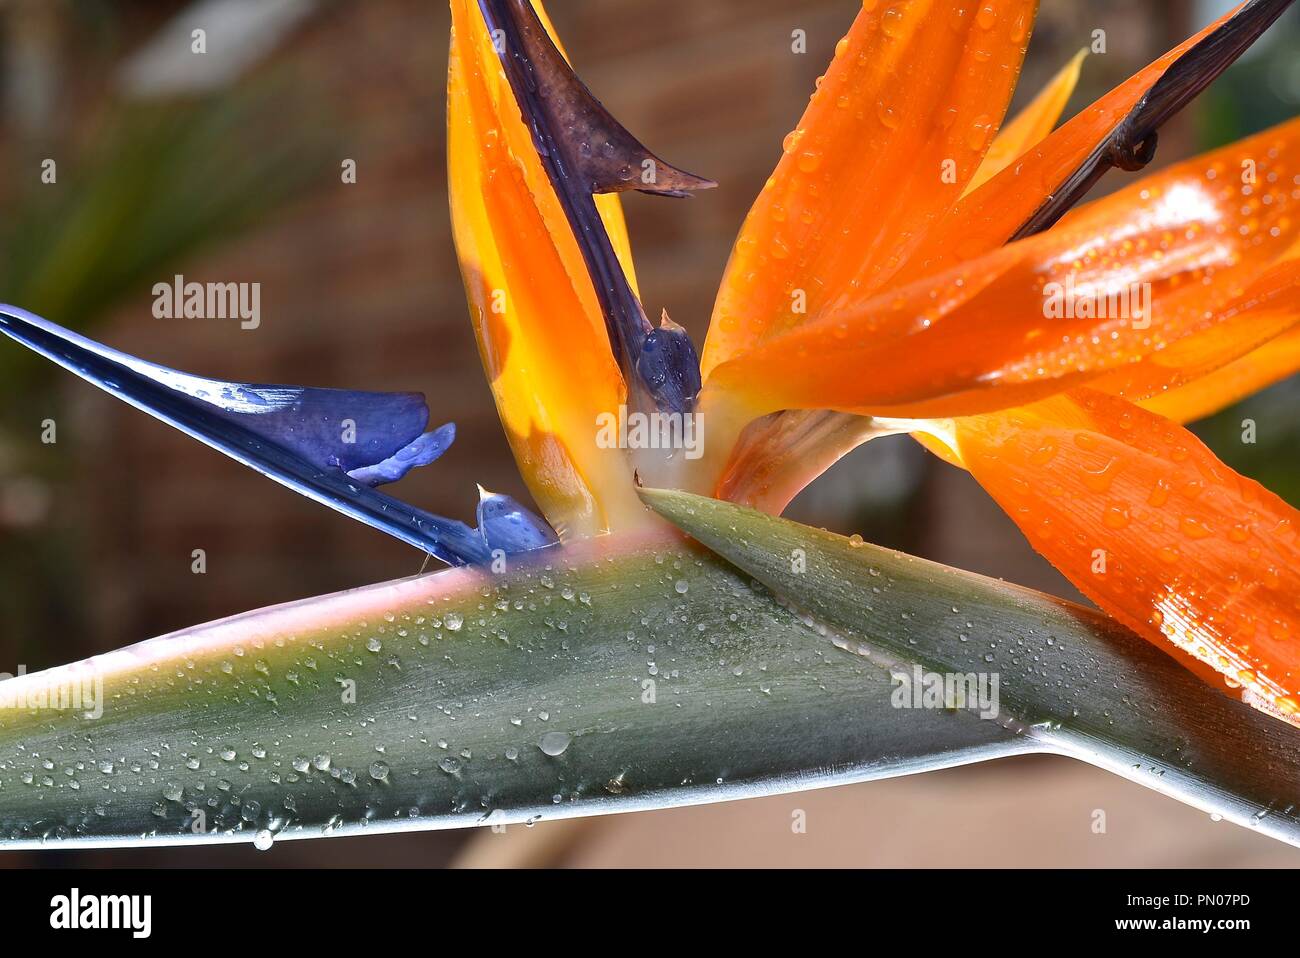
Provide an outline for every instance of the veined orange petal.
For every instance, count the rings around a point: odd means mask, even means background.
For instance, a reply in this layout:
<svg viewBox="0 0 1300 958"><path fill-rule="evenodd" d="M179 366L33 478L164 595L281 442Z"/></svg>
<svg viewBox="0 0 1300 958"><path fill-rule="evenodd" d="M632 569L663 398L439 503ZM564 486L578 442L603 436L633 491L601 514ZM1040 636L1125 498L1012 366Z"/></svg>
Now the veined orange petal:
<svg viewBox="0 0 1300 958"><path fill-rule="evenodd" d="M1104 388L1136 400L1156 394L1232 361L1300 321L1300 257L1296 256L1300 219L1300 119L1165 170L1074 212L1050 230L773 338L713 369L704 393L726 393L758 415L781 409L821 408L898 418L932 418L974 414L1024 404L1114 371Z"/></svg>
<svg viewBox="0 0 1300 958"><path fill-rule="evenodd" d="M1028 105L1001 129L972 180L967 185L963 195L969 194L999 173L1012 162L1051 133L1075 89L1088 48L1083 48L1077 52Z"/></svg>
<svg viewBox="0 0 1300 958"><path fill-rule="evenodd" d="M784 156L750 212L733 251L716 303L703 360L704 372L757 342L823 315L846 295L861 297L877 289L902 265L932 223L953 205L977 169L1002 120L1018 74L1036 10L1036 0L987 0L977 5L951 4L937 0L907 0L891 4L865 4L838 50L798 126L786 139Z"/></svg>
<svg viewBox="0 0 1300 958"><path fill-rule="evenodd" d="M646 513L635 496L630 468L622 451L597 447L596 416L617 410L626 390L610 348L608 334L577 244L524 124L476 4L470 0L453 0L452 46L448 88L449 181L453 229L480 350L501 418L530 492L561 536L588 535L636 522ZM630 277L631 263L617 196L597 197L603 218ZM546 22L540 2L533 5Z"/></svg>
<svg viewBox="0 0 1300 958"><path fill-rule="evenodd" d="M868 439L886 433L869 418L843 415L825 411L803 411L799 413L767 417L751 424L741 435L711 494L715 497L778 515L809 481L808 475L818 475Z"/></svg>
<svg viewBox="0 0 1300 958"><path fill-rule="evenodd" d="M1252 704L1296 724L1300 680L1300 513L1266 489L1229 469L1186 429L1121 399L1090 390L1081 390L1028 407L955 422L955 440L966 467L1017 523L1030 542L1090 598L1119 621L1158 645L1170 644L1222 674Z"/></svg>
<svg viewBox="0 0 1300 958"><path fill-rule="evenodd" d="M1293 327L1290 331L1205 376L1163 393L1141 400L1140 406L1178 422L1189 422L1211 415L1232 404L1295 373L1300 370L1300 327Z"/></svg>
<svg viewBox="0 0 1300 958"><path fill-rule="evenodd" d="M947 269L956 262L976 257L1005 244L1088 156L1099 143L1109 135L1176 60L1202 40L1216 31L1245 6L1245 2L1189 39L1178 45L1080 112L981 187L962 199L925 237L922 249L910 260L898 278L901 283Z"/></svg>

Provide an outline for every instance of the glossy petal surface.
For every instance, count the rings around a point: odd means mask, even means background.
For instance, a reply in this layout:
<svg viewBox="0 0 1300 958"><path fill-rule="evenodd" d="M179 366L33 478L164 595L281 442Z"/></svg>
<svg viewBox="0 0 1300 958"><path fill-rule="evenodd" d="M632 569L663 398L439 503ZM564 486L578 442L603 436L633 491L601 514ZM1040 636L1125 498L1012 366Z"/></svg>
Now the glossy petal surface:
<svg viewBox="0 0 1300 958"><path fill-rule="evenodd" d="M847 297L863 299L894 275L935 221L954 205L978 168L1002 120L1016 82L1037 4L1028 0L994 0L978 4L909 0L892 4L864 4L795 130L786 138L784 155L750 212L733 251L714 311L703 361L705 375L719 363L783 331L829 314Z"/></svg>
<svg viewBox="0 0 1300 958"><path fill-rule="evenodd" d="M1049 231L1020 242L777 337L713 371L705 390L730 393L759 413L788 408L827 408L880 415L919 417L966 415L1030 402L1110 372L1105 389L1139 400L1213 371L1287 330L1300 319L1300 215L1300 119L1161 172L1075 212Z"/></svg>

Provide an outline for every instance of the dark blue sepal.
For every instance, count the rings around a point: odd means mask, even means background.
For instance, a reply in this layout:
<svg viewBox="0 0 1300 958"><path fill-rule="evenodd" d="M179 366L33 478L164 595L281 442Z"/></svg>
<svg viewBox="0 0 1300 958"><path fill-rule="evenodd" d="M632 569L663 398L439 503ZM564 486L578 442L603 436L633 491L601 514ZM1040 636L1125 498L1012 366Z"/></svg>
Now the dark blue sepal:
<svg viewBox="0 0 1300 958"><path fill-rule="evenodd" d="M421 441L429 413L421 395L409 393L375 393L236 383L201 378L138 359L105 346L18 308L0 305L0 332L123 400L309 498L396 537L452 565L487 563L491 554L479 532L465 524L428 513L372 489L366 482L375 477L369 469L396 476L405 469L387 467L386 460L410 453L410 465L437 457L429 455L446 436ZM366 480L349 477L348 470L361 471Z"/></svg>
<svg viewBox="0 0 1300 958"><path fill-rule="evenodd" d="M665 412L687 413L691 411L701 387L700 365L697 352L685 329L671 321L665 311L659 328L652 331L645 337L636 364L637 373L660 411Z"/></svg>
<svg viewBox="0 0 1300 958"><path fill-rule="evenodd" d="M549 525L508 495L489 492L479 486L480 499L477 509L478 530L489 553L499 550L509 555L527 552L557 544L559 539Z"/></svg>

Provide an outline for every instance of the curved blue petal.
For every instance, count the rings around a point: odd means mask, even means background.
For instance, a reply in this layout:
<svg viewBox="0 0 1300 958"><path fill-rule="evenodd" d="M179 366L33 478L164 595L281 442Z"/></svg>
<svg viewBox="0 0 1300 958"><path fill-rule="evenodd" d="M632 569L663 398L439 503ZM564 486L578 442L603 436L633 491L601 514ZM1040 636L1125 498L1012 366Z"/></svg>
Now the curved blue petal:
<svg viewBox="0 0 1300 958"><path fill-rule="evenodd" d="M0 332L123 400L309 498L407 542L452 565L487 562L491 555L479 533L465 524L429 513L378 492L347 474L347 470L374 467L414 446L413 461L423 458L437 443L419 441L429 416L422 396L235 383L201 378L147 362L112 349L18 308L0 305Z"/></svg>
<svg viewBox="0 0 1300 958"><path fill-rule="evenodd" d="M215 406L214 413L230 420L240 419L262 436L296 452L319 467L337 467L346 472L364 468L392 456L418 439L428 424L428 408L421 393L382 393L292 386L218 383L172 372L187 381L182 388L194 396L199 388L207 400L214 385L223 391L209 401Z"/></svg>
<svg viewBox="0 0 1300 958"><path fill-rule="evenodd" d="M500 550L509 555L521 553L557 544L558 537L547 523L508 495L492 493L480 487L480 499L477 509L478 530L487 549L491 552Z"/></svg>
<svg viewBox="0 0 1300 958"><path fill-rule="evenodd" d="M350 470L348 476L371 487L394 482L405 476L411 469L426 465L436 460L451 446L455 438L455 423L448 423L438 429L422 435L387 458L375 464Z"/></svg>

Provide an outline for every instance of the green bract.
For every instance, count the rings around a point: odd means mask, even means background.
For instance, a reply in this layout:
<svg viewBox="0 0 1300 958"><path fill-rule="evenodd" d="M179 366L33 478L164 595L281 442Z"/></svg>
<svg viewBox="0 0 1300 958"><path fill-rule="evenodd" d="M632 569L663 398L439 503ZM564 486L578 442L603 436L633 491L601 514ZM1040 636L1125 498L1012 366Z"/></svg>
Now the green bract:
<svg viewBox="0 0 1300 958"><path fill-rule="evenodd" d="M1157 650L1093 613L1027 591L686 493L645 492L648 503L727 559L672 537L606 538L513 561L504 573L462 568L273 608L160 638L69 667L13 680L3 688L23 695L102 683L102 716L88 719L91 696L79 708L6 708L0 715L0 830L7 845L258 840L516 822L713 801L878 778L1030 751L1063 751L1290 842L1300 842L1294 808L1300 780L1294 737L1284 725L1213 691ZM1000 714L990 721L969 708L905 708L897 673L926 672L998 674Z"/></svg>

